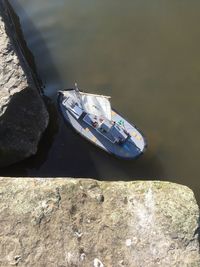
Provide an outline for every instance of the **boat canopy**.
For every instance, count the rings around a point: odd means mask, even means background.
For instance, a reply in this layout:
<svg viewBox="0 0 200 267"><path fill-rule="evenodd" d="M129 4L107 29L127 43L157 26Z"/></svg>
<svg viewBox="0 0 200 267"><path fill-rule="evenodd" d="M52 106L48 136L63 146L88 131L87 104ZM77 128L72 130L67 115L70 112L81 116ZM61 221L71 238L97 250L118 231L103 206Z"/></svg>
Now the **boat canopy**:
<svg viewBox="0 0 200 267"><path fill-rule="evenodd" d="M92 114L97 116L101 116L109 120L111 120L112 117L111 112L111 105L109 100L107 96L96 95L94 94L80 93L81 99L81 103L83 108L87 113Z"/></svg>

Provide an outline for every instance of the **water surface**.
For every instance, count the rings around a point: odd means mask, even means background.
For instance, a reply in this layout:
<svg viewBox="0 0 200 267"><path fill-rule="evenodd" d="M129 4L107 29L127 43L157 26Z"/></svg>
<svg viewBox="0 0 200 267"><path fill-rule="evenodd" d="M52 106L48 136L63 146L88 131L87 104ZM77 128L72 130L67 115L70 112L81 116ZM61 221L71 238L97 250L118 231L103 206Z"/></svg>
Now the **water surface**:
<svg viewBox="0 0 200 267"><path fill-rule="evenodd" d="M199 122L200 106L199 102L200 96L200 18L199 14L200 2L195 0L188 1L184 0L154 0L150 1L144 0L100 0L75 0L36 0L32 1L24 0L12 0L11 2L20 18L23 32L28 45L34 55L39 74L45 86L44 94L52 100L50 107L52 121L48 131L41 143L38 155L22 164L9 168L9 174L40 176L61 176L92 177L111 180L120 179L128 180L141 179L160 179L173 181L190 186L196 193L197 198L200 181L199 155L200 147L200 126ZM76 80L81 88L96 93L112 95L112 102L113 106L142 129L148 139L149 147L145 155L136 161L120 161L108 155L89 144L65 125L56 108L56 94L58 89L72 87Z"/></svg>

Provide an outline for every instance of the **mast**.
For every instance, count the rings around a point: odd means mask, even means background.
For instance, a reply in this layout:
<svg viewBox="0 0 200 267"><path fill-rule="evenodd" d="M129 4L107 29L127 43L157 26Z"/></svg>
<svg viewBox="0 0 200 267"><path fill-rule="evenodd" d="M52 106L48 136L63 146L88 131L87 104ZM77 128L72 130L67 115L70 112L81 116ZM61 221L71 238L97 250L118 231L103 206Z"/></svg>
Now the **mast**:
<svg viewBox="0 0 200 267"><path fill-rule="evenodd" d="M80 96L80 91L79 91L77 83L75 81L75 91L79 100L81 106L83 106L82 101L81 94Z"/></svg>
<svg viewBox="0 0 200 267"><path fill-rule="evenodd" d="M75 81L75 91L80 93L78 87L77 83Z"/></svg>

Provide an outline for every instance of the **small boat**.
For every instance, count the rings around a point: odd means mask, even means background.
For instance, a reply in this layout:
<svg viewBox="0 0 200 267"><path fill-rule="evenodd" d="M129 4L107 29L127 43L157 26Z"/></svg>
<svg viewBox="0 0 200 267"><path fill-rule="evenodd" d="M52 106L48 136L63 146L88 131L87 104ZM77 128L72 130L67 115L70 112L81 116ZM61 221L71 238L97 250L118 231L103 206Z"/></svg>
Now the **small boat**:
<svg viewBox="0 0 200 267"><path fill-rule="evenodd" d="M99 95L95 94L86 93L78 89L77 84L75 84L75 88L59 91L58 98L58 102L60 109L65 121L69 123L78 133L97 146L109 153L124 159L134 159L141 155L145 151L147 144L145 138L135 125L130 123L111 107L110 100L110 96Z"/></svg>

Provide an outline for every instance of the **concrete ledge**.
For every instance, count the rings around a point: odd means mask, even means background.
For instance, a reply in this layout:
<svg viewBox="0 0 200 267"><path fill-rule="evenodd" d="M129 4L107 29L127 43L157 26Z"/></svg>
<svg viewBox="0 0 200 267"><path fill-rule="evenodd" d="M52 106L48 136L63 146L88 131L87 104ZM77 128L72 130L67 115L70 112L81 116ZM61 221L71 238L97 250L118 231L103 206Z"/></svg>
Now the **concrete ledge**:
<svg viewBox="0 0 200 267"><path fill-rule="evenodd" d="M9 266L13 265L24 266L82 266L87 267L92 266L96 267L121 266L137 267L141 266L156 267L176 266L185 267L200 266L198 232L199 210L192 191L187 187L172 183L155 181L119 182L99 182L87 179L54 178L0 178L0 227L1 231L0 240L0 266Z"/></svg>

